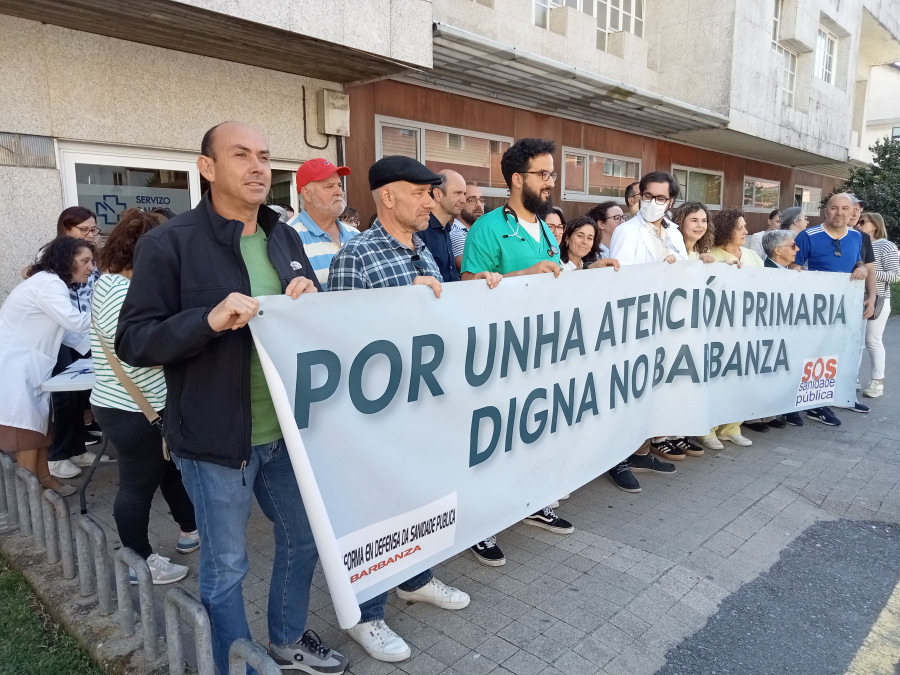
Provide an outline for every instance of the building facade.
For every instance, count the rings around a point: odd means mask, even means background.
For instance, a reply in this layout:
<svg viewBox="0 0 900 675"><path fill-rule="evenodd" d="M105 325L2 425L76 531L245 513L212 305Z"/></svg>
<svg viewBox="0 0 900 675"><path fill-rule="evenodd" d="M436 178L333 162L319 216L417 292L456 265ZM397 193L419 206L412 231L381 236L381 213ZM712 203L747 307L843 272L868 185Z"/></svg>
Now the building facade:
<svg viewBox="0 0 900 675"><path fill-rule="evenodd" d="M433 68L400 72L388 80L349 87L352 119L347 161L359 167L390 151L413 155L434 168L452 167L484 186L493 206L503 202L506 192L498 169L497 158L513 139L531 135L554 139L559 147L554 160L560 175L553 198L571 218L608 199L623 201L625 186L649 170L671 171L678 177L687 198L705 202L714 210L732 207L744 209L751 230L762 228L771 209L799 205L817 223L820 200L846 177L854 161L866 161L852 144L861 142L866 116L854 106L866 97L872 67L900 59L900 14L889 0L515 0L434 0ZM363 185L351 186L351 203L368 203Z"/></svg>
<svg viewBox="0 0 900 675"><path fill-rule="evenodd" d="M274 168L271 202L298 205L293 175L301 162L316 155L349 165L348 200L366 219L374 210L365 175L369 165L384 154L408 154L436 169L451 167L482 186L493 207L508 194L498 168L502 152L518 137L537 136L556 140L558 179L553 198L571 217L606 199L623 200L625 186L649 170L674 171L687 196L716 208L743 207L752 229L760 228L771 208L801 204L815 221L819 200L846 176L853 162L867 161L869 119L893 120L877 101L898 80L882 65L900 61L900 16L894 0L369 0L323 3L313 0L123 0L113 4L99 0L0 0L0 275L0 298L5 296L40 246L53 237L59 210L78 203L96 211L101 229L110 230L125 207L167 206L178 212L196 203L204 186L194 164L204 130L226 119L242 119L260 128L269 136Z"/></svg>

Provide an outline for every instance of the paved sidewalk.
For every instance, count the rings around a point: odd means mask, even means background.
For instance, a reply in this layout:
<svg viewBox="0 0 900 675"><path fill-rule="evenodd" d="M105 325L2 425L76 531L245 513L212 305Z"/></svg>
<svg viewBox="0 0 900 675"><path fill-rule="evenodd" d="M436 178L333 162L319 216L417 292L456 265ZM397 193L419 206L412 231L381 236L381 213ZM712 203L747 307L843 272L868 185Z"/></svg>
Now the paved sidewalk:
<svg viewBox="0 0 900 675"><path fill-rule="evenodd" d="M785 547L814 522L841 519L900 523L900 415L900 377L890 363L885 397L863 400L873 408L869 416L835 409L844 424L835 429L807 420L805 427L745 434L755 442L752 448L732 447L680 462L676 476L638 475L644 490L638 496L618 491L604 475L574 492L558 511L577 526L573 535L561 536L520 524L500 534L498 541L509 562L496 569L478 564L467 551L434 569L437 577L470 593L471 606L457 613L400 601L392 593L385 621L412 646L412 659L396 665L373 661L338 628L321 571L315 576L309 625L326 643L349 655L353 674L510 673L521 675L564 673L652 674L664 666L666 652L699 630L728 596L774 565ZM273 544L269 523L256 508L250 522L250 572L243 587L253 638L266 643L266 605ZM151 520L151 541L161 554L191 566L191 574L180 586L197 597L197 554L185 556L175 553L178 528L165 513L165 503L158 497ZM115 464L100 467L89 492L88 511L106 526L111 550L119 546L111 514L117 476ZM900 319L890 319L885 338L888 355L900 352ZM165 672L165 668L132 654L127 672ZM0 545L8 552L18 546L19 534L0 534ZM60 584L59 573L43 563L52 573L41 577ZM104 640L112 646L114 630ZM160 598L168 587L156 587ZM866 357L861 372L869 374ZM90 645L98 654L97 638Z"/></svg>

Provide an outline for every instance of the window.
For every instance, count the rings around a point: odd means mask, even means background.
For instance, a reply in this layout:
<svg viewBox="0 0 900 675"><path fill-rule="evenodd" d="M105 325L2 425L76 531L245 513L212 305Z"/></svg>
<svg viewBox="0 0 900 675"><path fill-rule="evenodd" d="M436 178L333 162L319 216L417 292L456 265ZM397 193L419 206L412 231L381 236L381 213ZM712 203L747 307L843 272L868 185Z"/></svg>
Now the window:
<svg viewBox="0 0 900 675"><path fill-rule="evenodd" d="M894 140L900 140L900 126L892 128L891 139Z"/></svg>
<svg viewBox="0 0 900 675"><path fill-rule="evenodd" d="M622 31L631 33L639 37L643 37L645 14L644 0L534 0L534 24L543 28L549 28L549 13L552 8L567 6L576 9L596 18L597 32L596 43L597 49L606 50L608 34Z"/></svg>
<svg viewBox="0 0 900 675"><path fill-rule="evenodd" d="M764 179L744 177L744 187L743 208L747 210L769 211L778 207L780 196L780 182Z"/></svg>
<svg viewBox="0 0 900 675"><path fill-rule="evenodd" d="M673 166L673 173L681 188L681 193L679 199L676 203L682 203L686 201L698 201L713 209L721 209L724 179L722 172L717 172L678 166Z"/></svg>
<svg viewBox="0 0 900 675"><path fill-rule="evenodd" d="M794 201L794 206L801 207L806 215L816 216L820 215L820 205L822 198L822 192L821 188L817 188L798 185L795 186Z"/></svg>
<svg viewBox="0 0 900 675"><path fill-rule="evenodd" d="M775 4L774 9L771 42L772 49L783 58L782 71L782 90L784 94L783 100L784 104L793 107L796 84L797 60L797 54L779 44L779 30L783 5L782 0L774 0Z"/></svg>
<svg viewBox="0 0 900 675"><path fill-rule="evenodd" d="M836 39L831 33L820 27L818 31L815 55L815 59L814 72L817 77L829 84L834 84L834 69L835 61Z"/></svg>
<svg viewBox="0 0 900 675"><path fill-rule="evenodd" d="M120 147L59 140L59 159L64 207L79 205L96 212L98 225L106 235L118 221L123 210L136 207L143 208L166 207L178 213L196 206L207 183L200 175L196 165L196 153L142 148ZM297 203L296 182L296 162L272 161L272 184L267 203Z"/></svg>
<svg viewBox="0 0 900 675"><path fill-rule="evenodd" d="M773 48L776 46L779 40L779 32L783 6L783 0L774 0L774 8L773 17L772 34L771 39L773 44Z"/></svg>
<svg viewBox="0 0 900 675"><path fill-rule="evenodd" d="M376 117L376 158L391 155L402 155L416 159L435 171L450 169L458 171L465 179L479 184L485 196L506 197L508 191L500 169L500 161L504 152L509 148L512 139L475 132L384 117Z"/></svg>
<svg viewBox="0 0 900 675"><path fill-rule="evenodd" d="M563 200L575 201L599 202L611 199L620 199L624 202L624 192L628 185L641 177L641 165L639 160L603 154L577 149L563 148L564 163L563 172Z"/></svg>

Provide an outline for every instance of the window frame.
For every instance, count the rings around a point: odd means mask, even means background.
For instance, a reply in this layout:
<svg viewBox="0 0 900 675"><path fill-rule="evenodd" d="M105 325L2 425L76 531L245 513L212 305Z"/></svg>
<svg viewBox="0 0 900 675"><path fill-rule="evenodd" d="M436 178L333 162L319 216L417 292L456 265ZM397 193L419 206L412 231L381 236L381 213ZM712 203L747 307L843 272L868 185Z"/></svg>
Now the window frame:
<svg viewBox="0 0 900 675"><path fill-rule="evenodd" d="M803 202L801 196L801 202L800 206L803 210L803 213L808 216L813 216L817 217L821 215L819 204L821 204L823 188L799 184L795 184L794 189L794 196L793 205L796 206L797 191L810 190L812 195L812 191L818 191L818 198L810 200L809 202ZM812 211L802 207L804 203L807 203L813 206Z"/></svg>
<svg viewBox="0 0 900 675"><path fill-rule="evenodd" d="M713 210L721 210L724 199L725 185L725 176L724 171L713 170L674 164L671 167L671 174L675 176L675 170L688 171L688 180L691 172L701 173L711 175L718 175L721 179L721 188L719 198L719 203L713 204L704 202L708 209ZM675 206L681 205L686 201L687 193L687 185L678 184L681 189L681 193L679 199L674 202Z"/></svg>
<svg viewBox="0 0 900 675"><path fill-rule="evenodd" d="M892 140L900 140L900 126L893 126L891 130L891 133L889 137Z"/></svg>
<svg viewBox="0 0 900 675"><path fill-rule="evenodd" d="M813 71L815 76L822 81L830 85L835 85L835 76L837 56L837 48L838 38L833 33L820 24L818 27Z"/></svg>
<svg viewBox="0 0 900 675"><path fill-rule="evenodd" d="M424 164L427 159L425 152L425 132L429 131L466 136L504 143L511 145L515 142L512 137L440 125L381 115L375 115L375 161L383 157L382 134L382 129L386 127L412 130L417 132L417 161ZM505 187L501 188L486 186L480 186L484 197L494 197L505 198L509 196L509 190ZM463 148L465 143L463 138Z"/></svg>
<svg viewBox="0 0 900 675"><path fill-rule="evenodd" d="M742 207L741 211L755 213L767 213L776 208L780 209L781 197L781 189L782 185L781 181L759 177L749 176L745 175L742 184L742 196L741 201ZM756 202L756 188L755 184L757 181L768 182L777 184L778 188L778 196L775 205L762 207L755 206ZM749 180L754 182L753 201L754 205L748 206L744 205L744 195L746 188L746 184Z"/></svg>
<svg viewBox="0 0 900 675"><path fill-rule="evenodd" d="M620 204L625 204L625 197L618 197L590 194L589 171L591 157L605 160L616 160L634 163L638 165L638 176L632 180L639 180L642 173L642 160L638 158L616 155L600 151L590 150L568 146L562 146L561 152L560 191L562 201L566 201L590 203L601 203L607 201L614 201ZM583 173L585 188L584 192L566 190L567 155L579 155L585 158Z"/></svg>

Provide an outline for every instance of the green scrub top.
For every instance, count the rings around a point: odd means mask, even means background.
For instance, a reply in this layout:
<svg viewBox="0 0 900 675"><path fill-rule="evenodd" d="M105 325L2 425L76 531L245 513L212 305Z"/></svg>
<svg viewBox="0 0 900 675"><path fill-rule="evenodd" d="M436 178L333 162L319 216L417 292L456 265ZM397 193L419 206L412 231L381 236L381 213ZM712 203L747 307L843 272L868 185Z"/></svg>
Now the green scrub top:
<svg viewBox="0 0 900 675"><path fill-rule="evenodd" d="M514 213L503 208L496 208L480 218L472 225L466 238L461 272L476 274L483 271L495 272L505 274L526 269L544 260L551 261L560 266L559 248L555 238L544 221L540 219L541 237L537 242L523 227L519 226Z"/></svg>

